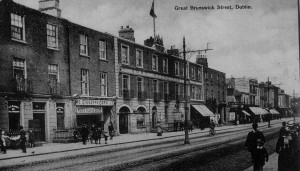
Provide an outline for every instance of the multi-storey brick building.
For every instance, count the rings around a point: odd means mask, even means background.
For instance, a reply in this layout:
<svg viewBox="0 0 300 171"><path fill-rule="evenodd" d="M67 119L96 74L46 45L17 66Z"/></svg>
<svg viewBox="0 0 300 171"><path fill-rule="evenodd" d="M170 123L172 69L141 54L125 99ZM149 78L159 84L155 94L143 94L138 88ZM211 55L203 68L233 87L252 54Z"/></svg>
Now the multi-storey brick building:
<svg viewBox="0 0 300 171"><path fill-rule="evenodd" d="M10 0L2 0L0 3L1 22L0 35L0 62L0 76L1 80L0 84L1 90L0 127L10 130L17 130L19 125L23 125L25 129L34 128L39 130L39 138L43 141L52 141L56 130L60 130L74 127L83 123L94 123L101 124L108 123L114 106L115 91L114 87L115 83L114 74L114 36L101 33L70 22L60 17L59 0L40 1L40 11L32 9L16 3Z"/></svg>
<svg viewBox="0 0 300 171"><path fill-rule="evenodd" d="M184 94L183 77L184 79L184 63L183 59L179 57L179 52L175 49L169 50L167 55L164 50L162 38L158 37L155 40L151 37L145 41L145 45L141 45L134 42L134 30L126 26L119 31L120 38L116 38L115 48L118 52L116 55L116 78L117 108L117 120L120 133L148 132L151 128L155 128L158 120L163 127L169 127L175 120L182 121L185 116L184 106L183 102L185 101ZM193 63L188 63L188 71L187 75L190 75L189 83L187 87L188 106L203 104L203 66ZM190 115L187 111L188 118L190 121Z"/></svg>

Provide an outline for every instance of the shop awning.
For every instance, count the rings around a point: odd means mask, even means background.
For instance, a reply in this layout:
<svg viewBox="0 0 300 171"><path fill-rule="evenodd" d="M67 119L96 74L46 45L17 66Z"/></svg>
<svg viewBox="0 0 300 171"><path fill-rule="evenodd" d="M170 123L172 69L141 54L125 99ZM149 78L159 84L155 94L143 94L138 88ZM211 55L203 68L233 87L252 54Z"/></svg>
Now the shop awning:
<svg viewBox="0 0 300 171"><path fill-rule="evenodd" d="M273 109L270 109L270 113L273 114L280 114L277 110Z"/></svg>
<svg viewBox="0 0 300 171"><path fill-rule="evenodd" d="M251 116L249 113L244 110L242 110L243 113L248 116Z"/></svg>
<svg viewBox="0 0 300 171"><path fill-rule="evenodd" d="M268 113L267 111L259 107L249 107L252 112L256 115L264 115Z"/></svg>
<svg viewBox="0 0 300 171"><path fill-rule="evenodd" d="M203 116L209 116L214 117L214 114L204 105L192 105L192 107L193 107Z"/></svg>

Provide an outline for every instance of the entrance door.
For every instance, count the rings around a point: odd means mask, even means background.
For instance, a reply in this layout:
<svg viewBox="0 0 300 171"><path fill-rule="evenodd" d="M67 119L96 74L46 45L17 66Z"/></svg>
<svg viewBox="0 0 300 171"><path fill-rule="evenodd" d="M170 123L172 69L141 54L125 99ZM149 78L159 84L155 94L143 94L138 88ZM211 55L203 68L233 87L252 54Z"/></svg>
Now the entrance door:
<svg viewBox="0 0 300 171"><path fill-rule="evenodd" d="M120 114L119 117L119 122L120 134L124 134L128 133L128 114Z"/></svg>
<svg viewBox="0 0 300 171"><path fill-rule="evenodd" d="M37 120L39 121L38 125L39 131L37 133L37 140L44 141L45 141L45 113L33 113L33 120Z"/></svg>

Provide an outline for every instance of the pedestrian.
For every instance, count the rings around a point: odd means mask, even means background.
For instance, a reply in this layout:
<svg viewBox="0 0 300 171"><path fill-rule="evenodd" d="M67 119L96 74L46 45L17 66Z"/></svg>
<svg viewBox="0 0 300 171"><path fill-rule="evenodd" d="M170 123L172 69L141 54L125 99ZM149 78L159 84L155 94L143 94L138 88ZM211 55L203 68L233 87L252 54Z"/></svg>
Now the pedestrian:
<svg viewBox="0 0 300 171"><path fill-rule="evenodd" d="M78 141L78 131L75 127L75 129L73 133L73 137L75 142L77 143Z"/></svg>
<svg viewBox="0 0 300 171"><path fill-rule="evenodd" d="M110 140L112 140L115 134L114 127L112 122L111 121L108 127L109 132Z"/></svg>
<svg viewBox="0 0 300 171"><path fill-rule="evenodd" d="M288 135L288 131L286 126L286 122L282 122L282 127L280 129L279 134L279 138L285 138L283 137Z"/></svg>
<svg viewBox="0 0 300 171"><path fill-rule="evenodd" d="M214 119L211 119L210 124L210 134L214 135L215 133L215 124L213 120Z"/></svg>
<svg viewBox="0 0 300 171"><path fill-rule="evenodd" d="M99 142L100 145L101 136L103 136L105 141L105 144L107 144L108 135L106 135L106 132L102 129L99 127L99 139L100 137Z"/></svg>
<svg viewBox="0 0 300 171"><path fill-rule="evenodd" d="M254 151L253 156L253 170L256 171L263 171L263 167L265 164L266 161L267 163L269 158L268 153L266 149L263 145L264 144L262 139L257 139L257 147Z"/></svg>
<svg viewBox="0 0 300 171"><path fill-rule="evenodd" d="M160 125L160 122L158 120L157 125L157 136L162 136L162 129Z"/></svg>
<svg viewBox="0 0 300 171"><path fill-rule="evenodd" d="M84 145L86 145L86 143L89 133L88 129L86 124L83 124L83 127L81 129L81 133L83 144Z"/></svg>
<svg viewBox="0 0 300 171"><path fill-rule="evenodd" d="M178 123L175 119L174 121L174 131L177 132L178 124Z"/></svg>
<svg viewBox="0 0 300 171"><path fill-rule="evenodd" d="M218 124L221 128L222 124L221 117L220 119L219 117Z"/></svg>
<svg viewBox="0 0 300 171"><path fill-rule="evenodd" d="M189 132L192 132L193 130L193 125L192 121L189 121Z"/></svg>
<svg viewBox="0 0 300 171"><path fill-rule="evenodd" d="M180 131L183 131L184 129L184 121L182 119L180 122Z"/></svg>
<svg viewBox="0 0 300 171"><path fill-rule="evenodd" d="M23 126L20 126L20 146L22 150L22 153L26 153L27 152L26 149L26 141L27 141L26 137L26 133L24 129L23 130Z"/></svg>
<svg viewBox="0 0 300 171"><path fill-rule="evenodd" d="M5 131L0 129L0 140L1 152L2 150L3 154L6 154L7 150L5 149L7 149L7 145L6 144L7 138L11 138L8 136L7 136Z"/></svg>
<svg viewBox="0 0 300 171"><path fill-rule="evenodd" d="M94 124L93 124L91 128L91 142L92 144L94 139L95 143L96 145L97 143L98 138L97 135L97 129Z"/></svg>
<svg viewBox="0 0 300 171"><path fill-rule="evenodd" d="M30 148L33 148L35 143L35 134L32 129L30 129L29 134L29 142Z"/></svg>
<svg viewBox="0 0 300 171"><path fill-rule="evenodd" d="M264 134L260 131L258 129L258 125L257 123L253 123L252 126L253 130L248 133L247 138L245 144L246 151L247 149L251 154L251 159L253 164L254 159L253 156L257 146L257 140L260 139L261 139L261 143L263 144L265 143L265 139Z"/></svg>

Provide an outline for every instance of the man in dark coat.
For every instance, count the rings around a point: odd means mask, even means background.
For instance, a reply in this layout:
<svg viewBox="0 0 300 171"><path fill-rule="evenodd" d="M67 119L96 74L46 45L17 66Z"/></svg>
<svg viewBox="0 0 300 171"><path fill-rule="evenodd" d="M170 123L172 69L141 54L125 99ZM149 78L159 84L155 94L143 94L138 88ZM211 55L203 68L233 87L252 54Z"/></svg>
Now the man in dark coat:
<svg viewBox="0 0 300 171"><path fill-rule="evenodd" d="M252 126L253 130L248 133L247 138L245 143L245 147L251 154L252 161L253 163L253 158L255 150L256 150L257 144L258 139L260 139L262 144L266 143L265 142L265 138L263 133L256 128L258 128L258 124L257 123L253 123Z"/></svg>
<svg viewBox="0 0 300 171"><path fill-rule="evenodd" d="M174 131L177 132L178 124L178 123L175 119L174 121Z"/></svg>
<svg viewBox="0 0 300 171"><path fill-rule="evenodd" d="M112 140L115 133L113 124L111 121L108 127L109 132L110 140Z"/></svg>
<svg viewBox="0 0 300 171"><path fill-rule="evenodd" d="M20 146L22 150L23 153L26 153L26 134L23 128L23 126L20 126Z"/></svg>
<svg viewBox="0 0 300 171"><path fill-rule="evenodd" d="M83 144L86 145L86 143L89 133L89 131L86 124L84 124L81 130L81 133Z"/></svg>

